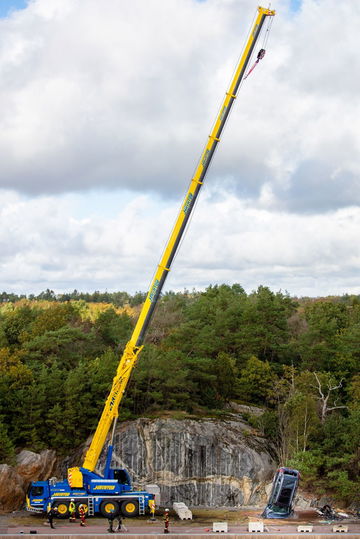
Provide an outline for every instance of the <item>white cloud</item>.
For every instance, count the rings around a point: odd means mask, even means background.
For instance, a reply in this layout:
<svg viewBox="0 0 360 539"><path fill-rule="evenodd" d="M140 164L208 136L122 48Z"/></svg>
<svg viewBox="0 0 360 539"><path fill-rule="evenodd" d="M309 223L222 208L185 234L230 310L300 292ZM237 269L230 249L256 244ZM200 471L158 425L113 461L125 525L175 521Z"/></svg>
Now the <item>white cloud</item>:
<svg viewBox="0 0 360 539"><path fill-rule="evenodd" d="M166 0L119 2L115 0L32 0L28 7L0 21L0 133L1 243L0 272L4 289L27 292L40 291L47 287L60 291L72 289L146 289L164 243L231 76L256 7L252 0ZM199 287L218 282L239 282L249 290L261 284L299 294L360 292L356 281L360 260L357 244L360 199L359 166L360 135L355 119L359 115L357 31L360 21L360 4L330 0L304 0L296 14L289 9L289 0L278 0L267 55L244 84L218 150L187 237L168 280L170 288Z"/></svg>
<svg viewBox="0 0 360 539"><path fill-rule="evenodd" d="M354 207L318 216L293 215L254 208L225 193L209 191L200 201L168 279L167 287L176 290L200 288L220 282L239 282L249 292L261 284L268 285L274 290L287 289L291 294L306 295L337 293L360 293L356 270L360 263L360 248L357 240L360 223L360 209ZM0 237L1 259L0 274L3 290L38 292L47 288L60 292L75 289L86 291L98 289L137 291L147 289L178 209L178 204L161 204L149 196L140 195L125 203L116 213L99 221L96 215L80 219L73 218L73 206L76 200L71 197L44 197L28 200L4 192L8 199L0 213Z"/></svg>

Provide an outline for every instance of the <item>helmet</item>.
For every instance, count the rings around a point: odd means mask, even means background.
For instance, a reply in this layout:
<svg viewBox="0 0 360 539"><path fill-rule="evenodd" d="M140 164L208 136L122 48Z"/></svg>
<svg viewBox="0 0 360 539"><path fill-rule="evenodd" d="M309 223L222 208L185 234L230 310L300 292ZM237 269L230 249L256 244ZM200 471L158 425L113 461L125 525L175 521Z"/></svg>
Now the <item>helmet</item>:
<svg viewBox="0 0 360 539"><path fill-rule="evenodd" d="M71 501L74 501L74 498L71 498Z"/></svg>
<svg viewBox="0 0 360 539"><path fill-rule="evenodd" d="M165 512L169 512L169 509L167 508L166 507Z"/></svg>

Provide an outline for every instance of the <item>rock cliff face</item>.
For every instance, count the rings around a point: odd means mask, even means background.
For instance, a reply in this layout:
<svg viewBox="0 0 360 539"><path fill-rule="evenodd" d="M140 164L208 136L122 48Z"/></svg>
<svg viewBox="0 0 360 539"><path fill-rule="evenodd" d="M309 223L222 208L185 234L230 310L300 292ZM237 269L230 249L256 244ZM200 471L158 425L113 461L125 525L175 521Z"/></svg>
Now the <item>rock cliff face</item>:
<svg viewBox="0 0 360 539"><path fill-rule="evenodd" d="M247 425L238 420L221 421L208 419L208 420L139 419L135 421L122 423L116 433L114 447L113 466L127 468L135 486L141 487L146 483L156 483L161 487L161 504L170 505L175 501L182 501L191 506L225 506L230 507L262 504L267 500L269 483L274 473L275 465L268 453L266 441L256 436Z"/></svg>
<svg viewBox="0 0 360 539"><path fill-rule="evenodd" d="M128 469L136 488L143 489L145 484L157 483L161 490L161 504L170 505L175 501L182 501L192 507L199 506L216 507L233 507L245 505L263 505L266 501L274 470L276 465L268 454L266 440L256 436L246 424L234 418L234 420L222 421L209 419L205 420L143 419L121 423L116 432L113 461L112 466ZM54 451L45 450L38 454L23 450L18 454L16 466L0 465L0 511L6 512L19 509L25 501L26 489L31 481L47 479L55 475L66 477L67 466L81 464L80 452L59 464ZM99 469L104 465L105 456L103 451Z"/></svg>
<svg viewBox="0 0 360 539"><path fill-rule="evenodd" d="M47 479L54 474L56 466L56 456L54 451L49 450L45 450L38 454L23 449L17 456L15 468L6 464L0 465L0 511L5 512L12 511L20 508L24 503L27 488L30 482L34 481Z"/></svg>
<svg viewBox="0 0 360 539"><path fill-rule="evenodd" d="M6 464L2 464L0 467L0 513L16 510L22 506L25 496L25 480L18 474L14 468Z"/></svg>

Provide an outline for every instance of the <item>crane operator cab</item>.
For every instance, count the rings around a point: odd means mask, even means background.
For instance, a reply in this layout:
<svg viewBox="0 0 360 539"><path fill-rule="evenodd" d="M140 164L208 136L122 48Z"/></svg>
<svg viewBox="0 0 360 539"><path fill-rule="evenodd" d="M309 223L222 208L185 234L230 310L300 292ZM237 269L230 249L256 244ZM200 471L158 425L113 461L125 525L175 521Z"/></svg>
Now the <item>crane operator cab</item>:
<svg viewBox="0 0 360 539"><path fill-rule="evenodd" d="M119 484L124 485L131 486L131 481L130 476L126 469L110 469L109 478L109 479L113 479L117 480Z"/></svg>

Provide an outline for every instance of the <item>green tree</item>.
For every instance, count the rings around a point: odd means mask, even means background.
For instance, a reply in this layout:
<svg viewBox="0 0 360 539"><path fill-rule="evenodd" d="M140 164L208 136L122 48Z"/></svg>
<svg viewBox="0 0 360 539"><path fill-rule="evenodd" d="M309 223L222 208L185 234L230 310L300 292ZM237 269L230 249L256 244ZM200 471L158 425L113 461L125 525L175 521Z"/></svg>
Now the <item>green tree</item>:
<svg viewBox="0 0 360 539"><path fill-rule="evenodd" d="M3 324L3 328L7 341L11 345L19 345L21 342L21 334L27 331L30 326L35 319L38 312L27 303L25 303L11 311L7 313Z"/></svg>
<svg viewBox="0 0 360 539"><path fill-rule="evenodd" d="M99 347L93 334L84 332L81 328L73 328L68 326L64 326L59 329L54 331L48 331L42 335L35 337L31 340L23 344L22 352L23 356L23 361L34 366L34 363L39 362L43 363L47 365L51 365L55 362L60 365L66 370L74 367L84 357L95 355L99 350L103 350L104 346Z"/></svg>
<svg viewBox="0 0 360 539"><path fill-rule="evenodd" d="M317 432L320 423L317 413L317 401L308 385L294 367L284 366L282 376L273 380L273 384L268 393L268 402L273 405L276 419L276 428L272 436L276 450L278 460L281 465L285 465L289 458L293 458L294 454L307 451L309 447L309 441L312 435Z"/></svg>
<svg viewBox="0 0 360 539"><path fill-rule="evenodd" d="M7 464L11 465L15 463L15 449L13 444L8 434L8 431L3 421L4 418L0 416L0 464Z"/></svg>
<svg viewBox="0 0 360 539"><path fill-rule="evenodd" d="M266 287L260 286L257 291L252 293L245 304L244 310L239 331L238 338L241 343L239 353L242 357L247 359L251 356L257 356L261 361L280 362L286 358L287 352L287 345L290 333L288 320L295 311L296 304L288 295L284 295L280 292L275 294Z"/></svg>
<svg viewBox="0 0 360 539"><path fill-rule="evenodd" d="M237 334L241 323L243 305L246 300L246 294L239 285L223 285L219 286L211 286L203 293L190 300L184 311L184 321L170 333L165 345L173 348L180 349L189 356L202 358L215 359L221 351L237 358L239 347Z"/></svg>
<svg viewBox="0 0 360 539"><path fill-rule="evenodd" d="M148 345L142 353L133 376L127 395L127 404L131 409L134 414L140 414L150 410L151 411L162 409L169 410L184 410L188 409L191 403L191 392L193 383L189 378L189 370L183 354L174 350L158 350L154 345Z"/></svg>
<svg viewBox="0 0 360 539"><path fill-rule="evenodd" d="M348 327L349 321L349 313L346 305L322 300L324 301L310 302L305 307L305 318L307 325L307 331L302 334L299 343L299 350L302 360L303 367L309 370L328 371L339 370L339 363L337 359L342 352L342 345L340 337L341 333Z"/></svg>
<svg viewBox="0 0 360 539"><path fill-rule="evenodd" d="M124 346L130 337L132 326L130 317L125 313L117 314L114 308L110 307L99 314L94 326L95 330L99 334L106 346L116 346L124 347Z"/></svg>
<svg viewBox="0 0 360 539"><path fill-rule="evenodd" d="M238 396L238 370L236 366L236 360L226 353L220 352L215 359L213 368L216 378L215 385L217 393L217 396L219 403L224 402L226 403Z"/></svg>
<svg viewBox="0 0 360 539"><path fill-rule="evenodd" d="M71 322L75 323L77 315L76 311L71 303L59 304L53 303L47 308L43 309L39 312L29 328L29 333L28 340L37 336L41 336L50 331L56 331L62 328L62 327L70 325Z"/></svg>
<svg viewBox="0 0 360 539"><path fill-rule="evenodd" d="M245 402L264 405L268 398L270 389L273 387L274 381L274 374L269 363L270 362L260 360L253 355L246 363L244 368L241 372L239 380L239 394L241 399Z"/></svg>

